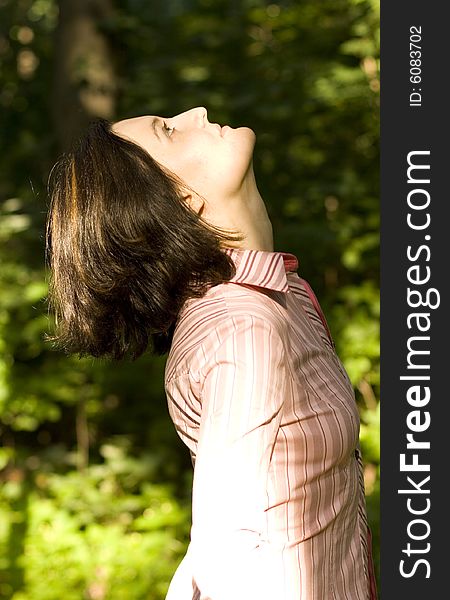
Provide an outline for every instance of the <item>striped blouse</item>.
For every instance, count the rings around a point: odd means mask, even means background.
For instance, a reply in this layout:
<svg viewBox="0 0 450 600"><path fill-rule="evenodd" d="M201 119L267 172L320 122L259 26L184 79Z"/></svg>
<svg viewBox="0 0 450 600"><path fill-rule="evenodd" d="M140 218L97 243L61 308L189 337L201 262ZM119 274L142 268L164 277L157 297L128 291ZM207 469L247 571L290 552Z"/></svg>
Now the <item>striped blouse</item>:
<svg viewBox="0 0 450 600"><path fill-rule="evenodd" d="M226 248L236 266L236 275L228 282L211 287L202 298L190 298L179 313L165 371L165 386L169 412L179 436L189 449L194 469L192 497L192 526L188 549L172 580L165 600L376 600L376 590L371 549L371 533L367 521L359 431L360 421L353 388L335 349L323 312L309 284L297 274L298 259L291 253Z"/></svg>

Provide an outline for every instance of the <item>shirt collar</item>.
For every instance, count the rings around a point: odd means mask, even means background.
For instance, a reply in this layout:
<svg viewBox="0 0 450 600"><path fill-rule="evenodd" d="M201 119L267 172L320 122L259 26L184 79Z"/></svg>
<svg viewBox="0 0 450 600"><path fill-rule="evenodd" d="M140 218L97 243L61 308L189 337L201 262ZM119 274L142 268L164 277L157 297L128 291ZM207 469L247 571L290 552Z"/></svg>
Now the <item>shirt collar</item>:
<svg viewBox="0 0 450 600"><path fill-rule="evenodd" d="M236 273L234 277L229 280L230 282L248 284L284 292L289 291L289 286L286 273L297 271L299 264L297 257L290 253L245 249L225 248L224 250L232 259L236 267Z"/></svg>

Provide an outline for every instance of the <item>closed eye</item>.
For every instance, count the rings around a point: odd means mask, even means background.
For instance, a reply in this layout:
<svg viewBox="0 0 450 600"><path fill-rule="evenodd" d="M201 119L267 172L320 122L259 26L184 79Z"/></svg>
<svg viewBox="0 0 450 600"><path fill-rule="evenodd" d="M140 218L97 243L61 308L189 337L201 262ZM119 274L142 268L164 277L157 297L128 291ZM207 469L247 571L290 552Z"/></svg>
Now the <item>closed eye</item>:
<svg viewBox="0 0 450 600"><path fill-rule="evenodd" d="M163 128L167 133L168 137L170 137L175 129L176 128L168 126L166 122L164 120L163 123Z"/></svg>

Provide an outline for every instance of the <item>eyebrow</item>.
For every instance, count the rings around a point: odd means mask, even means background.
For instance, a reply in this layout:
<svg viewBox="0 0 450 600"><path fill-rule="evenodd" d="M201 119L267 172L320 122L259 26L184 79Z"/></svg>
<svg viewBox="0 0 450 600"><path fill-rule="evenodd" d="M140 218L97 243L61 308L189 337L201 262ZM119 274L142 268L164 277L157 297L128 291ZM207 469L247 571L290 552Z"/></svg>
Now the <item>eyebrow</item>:
<svg viewBox="0 0 450 600"><path fill-rule="evenodd" d="M155 117L152 121L151 125L155 134L159 141L161 141L161 139L158 132L156 125L156 124L158 121L157 117L156 119Z"/></svg>

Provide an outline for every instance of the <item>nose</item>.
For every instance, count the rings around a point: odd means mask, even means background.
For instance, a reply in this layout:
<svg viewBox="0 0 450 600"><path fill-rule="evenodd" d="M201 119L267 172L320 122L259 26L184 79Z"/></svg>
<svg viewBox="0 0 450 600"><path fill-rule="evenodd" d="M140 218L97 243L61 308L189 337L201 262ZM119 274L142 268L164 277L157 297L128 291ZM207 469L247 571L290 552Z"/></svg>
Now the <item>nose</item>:
<svg viewBox="0 0 450 600"><path fill-rule="evenodd" d="M207 109L204 107L196 107L189 110L179 114L172 118L180 125L194 125L198 127L203 127L207 121Z"/></svg>

